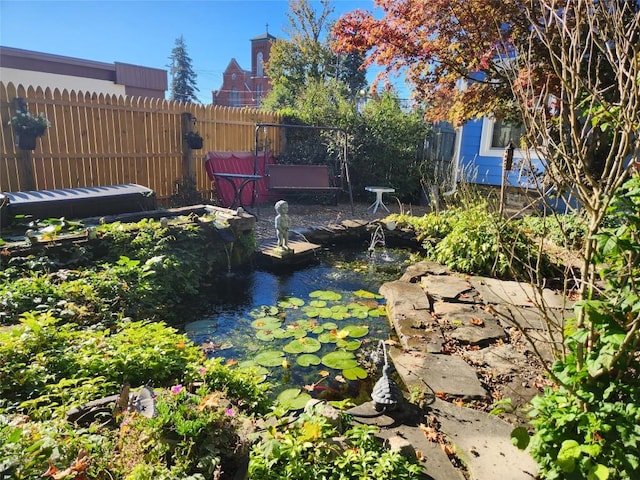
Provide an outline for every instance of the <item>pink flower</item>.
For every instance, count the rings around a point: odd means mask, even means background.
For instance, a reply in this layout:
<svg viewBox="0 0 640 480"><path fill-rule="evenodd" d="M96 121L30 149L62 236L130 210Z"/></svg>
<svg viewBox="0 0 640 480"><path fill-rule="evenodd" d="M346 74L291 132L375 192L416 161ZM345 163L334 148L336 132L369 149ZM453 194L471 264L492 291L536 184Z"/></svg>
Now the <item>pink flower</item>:
<svg viewBox="0 0 640 480"><path fill-rule="evenodd" d="M174 394L179 394L183 389L184 388L183 385L179 384L178 385L174 385L171 389L171 393Z"/></svg>
<svg viewBox="0 0 640 480"><path fill-rule="evenodd" d="M230 416L228 417L232 417L236 414L235 413L233 409L234 408L230 408L225 410L225 415Z"/></svg>
<svg viewBox="0 0 640 480"><path fill-rule="evenodd" d="M203 367L199 369L198 372L200 375L204 375L206 372L207 371L206 368Z"/></svg>

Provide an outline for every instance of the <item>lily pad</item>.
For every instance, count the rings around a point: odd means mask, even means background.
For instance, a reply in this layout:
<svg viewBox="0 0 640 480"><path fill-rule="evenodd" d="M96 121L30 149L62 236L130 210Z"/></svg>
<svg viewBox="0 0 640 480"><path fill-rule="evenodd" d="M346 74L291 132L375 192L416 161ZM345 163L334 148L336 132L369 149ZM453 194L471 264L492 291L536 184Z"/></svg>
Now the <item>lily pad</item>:
<svg viewBox="0 0 640 480"><path fill-rule="evenodd" d="M288 353L296 354L303 353L312 353L317 351L321 349L321 344L317 339L305 337L298 339L292 341L283 347L283 350Z"/></svg>
<svg viewBox="0 0 640 480"><path fill-rule="evenodd" d="M369 331L368 326L360 325L347 325L340 331L346 331L350 337L359 338L367 335Z"/></svg>
<svg viewBox="0 0 640 480"><path fill-rule="evenodd" d="M271 316L278 314L278 308L275 306L268 306L264 305L253 309L247 314L254 318L258 318L262 317Z"/></svg>
<svg viewBox="0 0 640 480"><path fill-rule="evenodd" d="M327 306L327 302L324 300L313 300L309 302L309 305L312 307L319 308L323 308Z"/></svg>
<svg viewBox="0 0 640 480"><path fill-rule="evenodd" d="M369 306L356 303L350 303L348 306L349 311L351 315L357 318L366 318L370 309L370 307Z"/></svg>
<svg viewBox="0 0 640 480"><path fill-rule="evenodd" d="M282 391L277 398L277 402L286 408L290 410L298 410L304 408L307 403L311 398L309 394L300 390L300 389L293 388Z"/></svg>
<svg viewBox="0 0 640 480"><path fill-rule="evenodd" d="M323 329L326 330L333 330L338 328L337 324L336 324L332 322L326 322L322 324Z"/></svg>
<svg viewBox="0 0 640 480"><path fill-rule="evenodd" d="M337 347L348 351L354 351L358 349L361 345L362 342L358 340L350 340L342 339L337 341Z"/></svg>
<svg viewBox="0 0 640 480"><path fill-rule="evenodd" d="M283 308L298 308L304 305L306 303L302 299L294 297L286 297L280 301L279 300L278 305Z"/></svg>
<svg viewBox="0 0 640 480"><path fill-rule="evenodd" d="M285 360L283 351L270 350L263 352L259 353L254 359L255 362L265 367L273 367L282 365L283 361Z"/></svg>
<svg viewBox="0 0 640 480"><path fill-rule="evenodd" d="M281 328L277 328L272 330L258 330L256 333L256 338L263 341L271 341L277 339L283 338L285 332Z"/></svg>
<svg viewBox="0 0 640 480"><path fill-rule="evenodd" d="M319 365L321 362L321 358L316 355L308 353L300 355L296 360L296 361L299 365L303 367L307 367L313 365Z"/></svg>
<svg viewBox="0 0 640 480"><path fill-rule="evenodd" d="M367 371L361 367L357 366L356 367L345 369L343 369L342 373L343 377L349 380L354 380L363 379L367 377L368 375Z"/></svg>
<svg viewBox="0 0 640 480"><path fill-rule="evenodd" d="M380 295L369 291L364 290L360 289L362 290L355 291L354 294L359 297L364 298L371 299L378 298L382 298Z"/></svg>
<svg viewBox="0 0 640 480"><path fill-rule="evenodd" d="M313 298L317 298L318 300L333 301L338 301L342 299L342 295L338 293L333 291L321 290L317 290L310 293L309 297Z"/></svg>
<svg viewBox="0 0 640 480"><path fill-rule="evenodd" d="M376 318L387 314L384 306L381 306L376 308L368 310L367 314L369 318L370 317Z"/></svg>
<svg viewBox="0 0 640 480"><path fill-rule="evenodd" d="M209 335L215 333L218 326L218 322L214 320L200 320L187 323L184 328L187 334Z"/></svg>
<svg viewBox="0 0 640 480"><path fill-rule="evenodd" d="M366 310L360 310L354 311L352 315L354 318L361 319L366 319L368 316L368 309L364 309Z"/></svg>
<svg viewBox="0 0 640 480"><path fill-rule="evenodd" d="M273 330L280 327L282 322L279 318L275 317L262 317L258 318L251 323L252 327L259 330Z"/></svg>
<svg viewBox="0 0 640 480"><path fill-rule="evenodd" d="M305 314L310 318L316 318L320 316L320 308L314 307L309 307L305 309Z"/></svg>
<svg viewBox="0 0 640 480"><path fill-rule="evenodd" d="M336 343L339 339L337 335L337 330L333 329L335 330L328 331L318 335L317 339L322 343Z"/></svg>
<svg viewBox="0 0 640 480"><path fill-rule="evenodd" d="M306 329L299 327L293 327L289 326L284 332L282 338L294 338L299 339L304 337L308 334L307 333Z"/></svg>
<svg viewBox="0 0 640 480"><path fill-rule="evenodd" d="M322 357L322 364L330 368L338 369L339 370L355 368L358 364L353 353L341 350L339 350L327 354Z"/></svg>

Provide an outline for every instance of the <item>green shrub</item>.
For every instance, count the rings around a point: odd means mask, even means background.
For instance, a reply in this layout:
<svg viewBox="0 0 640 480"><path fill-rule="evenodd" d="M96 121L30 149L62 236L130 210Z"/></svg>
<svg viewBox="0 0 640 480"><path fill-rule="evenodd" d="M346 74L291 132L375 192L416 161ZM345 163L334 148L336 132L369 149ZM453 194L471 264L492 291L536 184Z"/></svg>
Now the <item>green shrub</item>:
<svg viewBox="0 0 640 480"><path fill-rule="evenodd" d="M50 465L60 474L73 466L75 473L93 478L186 478L192 474L211 479L218 471L231 472L239 462L238 456L247 451L246 437L242 432L249 424L248 416L269 410L268 386L253 370L226 367L219 359L205 360L202 352L183 335L160 323L122 322L110 329L81 329L75 324L64 323L47 313L25 314L20 324L0 332L0 477L38 480ZM72 407L118 392L125 381L134 386L148 383L157 387L157 416L149 419L131 410L115 416L115 425L95 422L88 427L81 428L66 421L66 414Z"/></svg>
<svg viewBox="0 0 640 480"><path fill-rule="evenodd" d="M554 244L569 249L578 249L582 248L585 235L586 235L586 220L581 214L559 214L555 215L540 216L536 215L527 215L517 222L533 237L542 237Z"/></svg>
<svg viewBox="0 0 640 480"><path fill-rule="evenodd" d="M606 223L609 227L602 229L596 237L596 250L594 258L605 285L603 292L596 292L576 305L577 318L565 325L567 355L553 365L553 372L557 386L532 400L531 421L534 431L530 441L531 453L538 463L543 478L570 480L577 479L628 480L640 478L640 359L638 355L640 315L640 217L640 177L636 176L627 182L612 200ZM521 446L527 445L528 436L517 430L514 436L521 441Z"/></svg>
<svg viewBox="0 0 640 480"><path fill-rule="evenodd" d="M359 478L364 479L392 479L396 480L421 478L422 468L399 453L386 450L374 436L378 427L363 425L354 426L341 433L326 417L304 413L292 423L283 428L269 427L260 441L252 447L249 465L249 478L264 480L283 480L287 479L308 480L322 479L331 480ZM343 442L336 441L337 436L342 436Z"/></svg>
<svg viewBox="0 0 640 480"><path fill-rule="evenodd" d="M18 411L29 411L31 415L50 415L55 412L37 409L43 404L80 404L90 399L116 393L125 381L138 386L153 380L156 385L165 385L183 379L189 365L203 360L203 353L183 335L161 323L123 322L110 329L92 330L82 330L76 325L62 322L48 313L34 314L28 313L23 315L20 325L0 331L0 404ZM100 382L92 382L93 378L101 378ZM65 391L64 384L70 388Z"/></svg>
<svg viewBox="0 0 640 480"><path fill-rule="evenodd" d="M452 208L441 213L430 213L418 218L404 215L392 215L389 219L394 219L400 227L407 225L415 231L416 236L422 243L427 257L447 266L454 271L501 277L518 277L531 278L532 271L545 275L553 275L554 268L548 256L540 252L536 241L515 223L500 219L498 215L489 211L485 202L464 208L459 207Z"/></svg>

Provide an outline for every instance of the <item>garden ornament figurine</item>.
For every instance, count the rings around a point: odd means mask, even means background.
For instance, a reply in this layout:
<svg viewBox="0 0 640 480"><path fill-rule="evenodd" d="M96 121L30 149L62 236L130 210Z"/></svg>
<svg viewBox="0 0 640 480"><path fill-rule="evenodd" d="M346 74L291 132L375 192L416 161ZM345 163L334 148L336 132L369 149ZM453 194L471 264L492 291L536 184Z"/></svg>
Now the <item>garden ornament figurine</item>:
<svg viewBox="0 0 640 480"><path fill-rule="evenodd" d="M290 223L288 212L288 202L281 200L275 204L275 210L278 214L275 218L275 225L277 236L277 248L283 251L288 252L292 250L288 246L288 239Z"/></svg>
<svg viewBox="0 0 640 480"><path fill-rule="evenodd" d="M372 354L372 360L374 364L379 364L381 360L383 361L382 376L374 385L371 397L374 402L374 407L377 412L394 410L398 405L401 394L399 387L390 377L391 367L388 361L388 357L385 343L381 340L378 346L378 350Z"/></svg>

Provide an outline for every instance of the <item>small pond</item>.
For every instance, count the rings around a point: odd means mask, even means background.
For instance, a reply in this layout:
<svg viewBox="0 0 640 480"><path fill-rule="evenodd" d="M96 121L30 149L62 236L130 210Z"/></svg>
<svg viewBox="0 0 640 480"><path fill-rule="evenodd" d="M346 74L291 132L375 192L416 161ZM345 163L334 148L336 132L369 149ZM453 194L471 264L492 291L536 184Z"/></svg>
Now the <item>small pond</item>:
<svg viewBox="0 0 640 480"><path fill-rule="evenodd" d="M372 386L379 375L371 364L371 353L378 348L379 341L388 339L392 334L387 317L383 298L377 292L382 283L399 278L409 255L406 251L376 251L371 255L365 250L323 251L314 264L288 272L257 270L233 273L217 280L204 292L198 307L198 313L190 312L188 317L197 319L184 325L184 331L196 343L203 346L210 356L221 357L231 364L256 367L258 372L274 385L274 394L293 395L302 391L299 404L310 396L330 400L352 399L357 403L368 400Z"/></svg>

